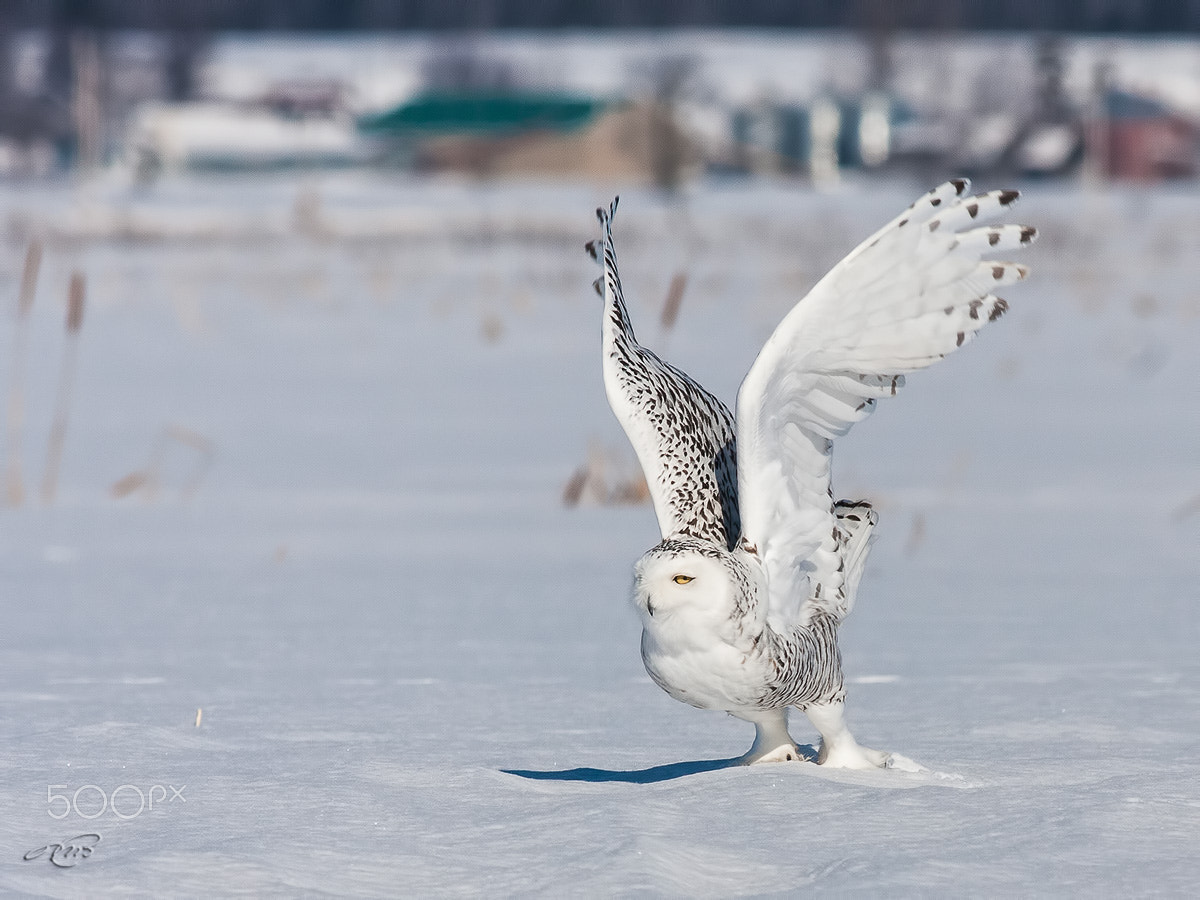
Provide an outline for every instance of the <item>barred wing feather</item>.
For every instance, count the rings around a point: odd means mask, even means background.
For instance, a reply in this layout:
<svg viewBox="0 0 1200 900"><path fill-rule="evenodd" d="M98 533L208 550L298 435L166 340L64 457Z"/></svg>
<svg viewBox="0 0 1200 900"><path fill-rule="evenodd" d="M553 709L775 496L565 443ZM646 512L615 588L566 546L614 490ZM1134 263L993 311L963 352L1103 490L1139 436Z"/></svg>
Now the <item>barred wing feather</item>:
<svg viewBox="0 0 1200 900"><path fill-rule="evenodd" d="M644 473L663 538L685 535L732 547L740 531L738 515L734 418L726 406L698 383L638 343L624 301L611 227L617 204L615 199L608 210L596 210L602 229L601 240L587 244L588 251L604 268L596 287L606 303L603 327L603 376L609 403L635 450Z"/></svg>

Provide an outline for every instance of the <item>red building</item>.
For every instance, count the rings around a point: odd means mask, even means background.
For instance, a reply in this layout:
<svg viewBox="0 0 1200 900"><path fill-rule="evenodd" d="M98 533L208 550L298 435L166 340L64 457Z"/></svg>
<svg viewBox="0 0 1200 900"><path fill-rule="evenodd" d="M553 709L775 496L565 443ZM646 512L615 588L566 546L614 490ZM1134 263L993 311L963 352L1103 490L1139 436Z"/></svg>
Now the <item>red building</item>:
<svg viewBox="0 0 1200 900"><path fill-rule="evenodd" d="M1089 159L1098 171L1111 178L1144 181L1156 181L1174 178L1189 178L1197 176L1200 151L1200 135L1196 125L1151 99L1119 91L1111 91L1104 96L1102 116L1087 123L1087 151Z"/></svg>

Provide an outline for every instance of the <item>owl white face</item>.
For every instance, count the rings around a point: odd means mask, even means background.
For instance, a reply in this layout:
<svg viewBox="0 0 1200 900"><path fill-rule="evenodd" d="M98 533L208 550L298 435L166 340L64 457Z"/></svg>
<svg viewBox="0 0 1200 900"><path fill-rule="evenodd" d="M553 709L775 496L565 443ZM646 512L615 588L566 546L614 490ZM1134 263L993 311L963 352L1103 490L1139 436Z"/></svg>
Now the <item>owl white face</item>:
<svg viewBox="0 0 1200 900"><path fill-rule="evenodd" d="M645 554L635 567L634 599L647 627L652 623L660 627L681 616L691 620L701 618L728 619L734 608L734 584L724 560L693 550L664 550L661 545Z"/></svg>

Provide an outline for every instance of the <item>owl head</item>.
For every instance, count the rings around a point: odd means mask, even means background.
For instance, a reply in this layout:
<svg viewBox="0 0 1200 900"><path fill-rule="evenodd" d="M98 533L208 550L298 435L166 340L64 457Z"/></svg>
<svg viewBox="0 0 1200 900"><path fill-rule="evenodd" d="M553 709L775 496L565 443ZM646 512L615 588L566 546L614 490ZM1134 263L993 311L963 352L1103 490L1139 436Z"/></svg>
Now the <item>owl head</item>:
<svg viewBox="0 0 1200 900"><path fill-rule="evenodd" d="M746 613L753 606L754 590L744 563L724 548L707 541L684 537L666 539L643 555L635 567L634 600L647 628L663 628L672 622L684 620L690 624L705 621L715 626Z"/></svg>

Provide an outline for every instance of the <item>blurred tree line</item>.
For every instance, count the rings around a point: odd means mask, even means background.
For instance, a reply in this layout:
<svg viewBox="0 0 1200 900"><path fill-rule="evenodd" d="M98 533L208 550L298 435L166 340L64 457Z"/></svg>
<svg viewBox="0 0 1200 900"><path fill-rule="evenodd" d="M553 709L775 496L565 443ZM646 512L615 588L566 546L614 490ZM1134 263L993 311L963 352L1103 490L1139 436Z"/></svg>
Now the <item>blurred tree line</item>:
<svg viewBox="0 0 1200 900"><path fill-rule="evenodd" d="M1022 30L1143 33L1200 31L1200 0L922 0L0 0L8 27L126 29L295 30L674 27L865 28L880 26L915 29Z"/></svg>

